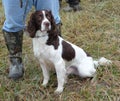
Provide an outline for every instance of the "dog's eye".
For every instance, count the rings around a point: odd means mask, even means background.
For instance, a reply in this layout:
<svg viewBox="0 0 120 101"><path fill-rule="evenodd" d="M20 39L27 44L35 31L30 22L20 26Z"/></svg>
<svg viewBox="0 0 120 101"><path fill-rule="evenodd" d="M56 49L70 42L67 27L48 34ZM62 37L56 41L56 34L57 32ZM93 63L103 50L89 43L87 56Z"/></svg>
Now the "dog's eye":
<svg viewBox="0 0 120 101"><path fill-rule="evenodd" d="M46 15L47 16L48 16L47 12Z"/></svg>
<svg viewBox="0 0 120 101"><path fill-rule="evenodd" d="M46 14L46 18L48 15L49 14Z"/></svg>
<svg viewBox="0 0 120 101"><path fill-rule="evenodd" d="M50 15L48 14L46 14L46 16L49 20L50 19Z"/></svg>
<svg viewBox="0 0 120 101"><path fill-rule="evenodd" d="M40 14L37 16L42 17L42 14Z"/></svg>

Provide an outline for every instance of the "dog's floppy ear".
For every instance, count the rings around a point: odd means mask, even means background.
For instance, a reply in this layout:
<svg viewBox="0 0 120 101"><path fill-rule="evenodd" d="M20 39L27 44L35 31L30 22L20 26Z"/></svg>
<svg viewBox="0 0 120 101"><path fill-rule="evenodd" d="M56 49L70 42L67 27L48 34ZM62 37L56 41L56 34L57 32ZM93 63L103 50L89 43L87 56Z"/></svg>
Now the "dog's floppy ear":
<svg viewBox="0 0 120 101"><path fill-rule="evenodd" d="M51 16L51 30L54 31L56 30L56 25L53 15L51 11L49 11L49 13Z"/></svg>
<svg viewBox="0 0 120 101"><path fill-rule="evenodd" d="M29 36L33 38L35 35L37 29L36 28L35 15L35 13L32 13L31 17L30 15L30 20L28 21L27 30L29 34Z"/></svg>
<svg viewBox="0 0 120 101"><path fill-rule="evenodd" d="M51 28L50 32L49 30L48 32L50 37L56 37L58 34L56 25L55 20L51 11L48 11L50 16Z"/></svg>
<svg viewBox="0 0 120 101"><path fill-rule="evenodd" d="M49 37L46 44L49 45L53 45L55 49L57 49L59 44L58 33L55 21L51 11L49 11L50 19L51 25L51 29L52 30L48 31L48 35Z"/></svg>

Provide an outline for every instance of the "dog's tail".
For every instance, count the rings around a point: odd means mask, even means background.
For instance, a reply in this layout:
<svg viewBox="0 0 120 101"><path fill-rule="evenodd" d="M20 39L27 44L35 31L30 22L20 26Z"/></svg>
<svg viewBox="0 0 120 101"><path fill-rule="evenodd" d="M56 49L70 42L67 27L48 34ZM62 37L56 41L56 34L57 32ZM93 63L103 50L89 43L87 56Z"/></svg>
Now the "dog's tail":
<svg viewBox="0 0 120 101"><path fill-rule="evenodd" d="M95 69L96 68L98 68L100 66L109 66L113 63L112 62L111 60L104 58L106 57L101 57L100 59L96 60L94 60Z"/></svg>

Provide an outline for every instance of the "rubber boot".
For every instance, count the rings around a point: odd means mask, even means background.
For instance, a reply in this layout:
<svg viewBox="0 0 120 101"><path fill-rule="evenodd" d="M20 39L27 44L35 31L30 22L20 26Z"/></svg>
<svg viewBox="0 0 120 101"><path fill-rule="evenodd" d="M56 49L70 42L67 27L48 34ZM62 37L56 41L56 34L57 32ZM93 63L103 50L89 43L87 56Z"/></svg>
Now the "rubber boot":
<svg viewBox="0 0 120 101"><path fill-rule="evenodd" d="M9 61L10 59L9 73L8 77L11 79L16 80L22 77L24 73L24 67L22 61L22 47L23 35L23 31L15 32L8 32L3 30L3 34L5 39L6 45L9 52Z"/></svg>
<svg viewBox="0 0 120 101"><path fill-rule="evenodd" d="M79 4L75 5L71 5L70 7L74 10L72 11L78 11L82 10L82 9Z"/></svg>
<svg viewBox="0 0 120 101"><path fill-rule="evenodd" d="M69 5L63 8L63 11L68 12L75 11L79 11L83 9L80 7L80 0L68 0L66 1Z"/></svg>

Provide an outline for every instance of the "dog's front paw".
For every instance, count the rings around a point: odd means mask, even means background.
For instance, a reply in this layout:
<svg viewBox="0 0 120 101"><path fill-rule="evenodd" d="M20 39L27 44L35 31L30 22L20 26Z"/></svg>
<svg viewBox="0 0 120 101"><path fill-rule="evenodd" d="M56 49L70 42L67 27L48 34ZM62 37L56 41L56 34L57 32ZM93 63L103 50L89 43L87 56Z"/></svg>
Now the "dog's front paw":
<svg viewBox="0 0 120 101"><path fill-rule="evenodd" d="M42 86L45 87L48 85L43 83L42 82Z"/></svg>
<svg viewBox="0 0 120 101"><path fill-rule="evenodd" d="M44 79L42 85L44 87L46 87L48 83L48 80Z"/></svg>
<svg viewBox="0 0 120 101"><path fill-rule="evenodd" d="M57 94L61 94L63 91L63 87L61 88L57 88L54 93Z"/></svg>

